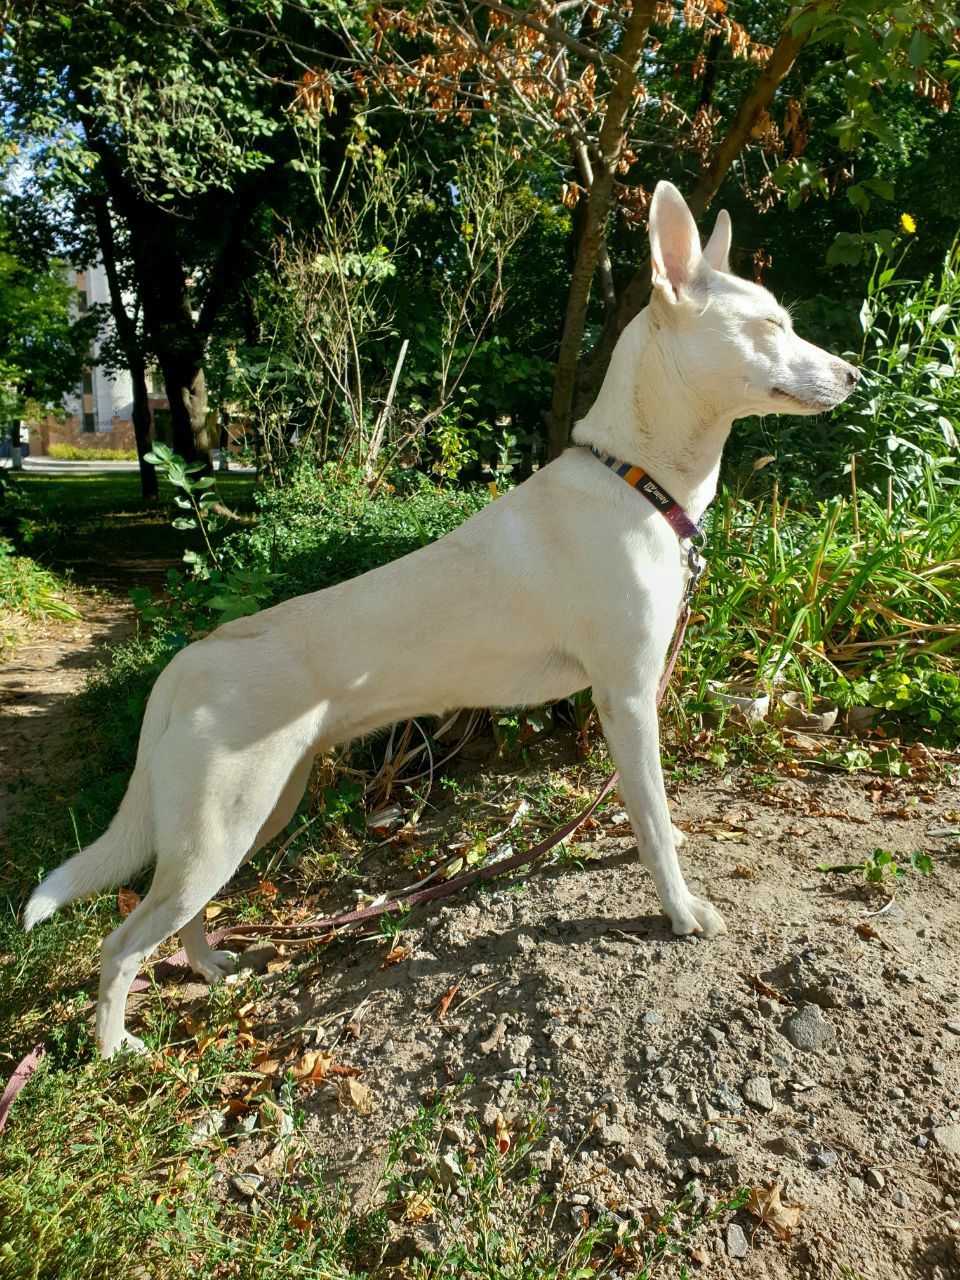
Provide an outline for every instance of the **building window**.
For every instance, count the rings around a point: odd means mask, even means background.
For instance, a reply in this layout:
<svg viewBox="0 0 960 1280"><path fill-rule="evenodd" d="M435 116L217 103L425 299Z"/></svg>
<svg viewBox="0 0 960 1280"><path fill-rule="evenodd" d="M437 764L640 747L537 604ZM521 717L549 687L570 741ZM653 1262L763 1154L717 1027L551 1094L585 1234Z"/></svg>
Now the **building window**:
<svg viewBox="0 0 960 1280"><path fill-rule="evenodd" d="M88 308L88 296L86 290L80 289L78 292L78 307L81 312L86 312Z"/></svg>
<svg viewBox="0 0 960 1280"><path fill-rule="evenodd" d="M92 371L88 370L84 370L82 374L82 393L85 395L93 395L93 380Z"/></svg>
<svg viewBox="0 0 960 1280"><path fill-rule="evenodd" d="M95 416L93 412L84 412L83 417L82 429L83 433L94 433L96 430Z"/></svg>

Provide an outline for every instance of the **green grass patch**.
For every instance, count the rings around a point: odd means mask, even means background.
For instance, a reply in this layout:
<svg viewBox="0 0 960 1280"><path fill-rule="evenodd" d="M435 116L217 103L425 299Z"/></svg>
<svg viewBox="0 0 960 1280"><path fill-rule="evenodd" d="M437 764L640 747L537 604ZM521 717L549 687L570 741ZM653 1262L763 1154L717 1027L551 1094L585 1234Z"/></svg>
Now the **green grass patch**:
<svg viewBox="0 0 960 1280"><path fill-rule="evenodd" d="M13 611L33 616L53 616L65 619L77 619L80 615L65 597L66 583L57 575L39 565L31 558L14 554L13 545L6 539L0 537L0 611Z"/></svg>

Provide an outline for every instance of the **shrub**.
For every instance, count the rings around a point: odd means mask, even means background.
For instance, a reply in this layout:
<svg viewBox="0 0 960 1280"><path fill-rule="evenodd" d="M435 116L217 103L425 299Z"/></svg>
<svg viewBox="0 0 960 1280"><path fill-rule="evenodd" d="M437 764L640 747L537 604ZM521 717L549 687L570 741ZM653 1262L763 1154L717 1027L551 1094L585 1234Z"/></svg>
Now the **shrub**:
<svg viewBox="0 0 960 1280"><path fill-rule="evenodd" d="M85 447L64 443L52 443L48 449L48 456L57 460L74 461L136 461L138 456L135 450L94 447Z"/></svg>
<svg viewBox="0 0 960 1280"><path fill-rule="evenodd" d="M463 490L440 487L416 471L398 476L392 488L371 494L359 471L342 477L332 465L317 471L305 467L281 487L264 489L256 497L260 517L255 527L229 536L224 553L243 568L266 567L281 575L277 599L318 590L379 566L426 545L456 527L491 499L486 488Z"/></svg>

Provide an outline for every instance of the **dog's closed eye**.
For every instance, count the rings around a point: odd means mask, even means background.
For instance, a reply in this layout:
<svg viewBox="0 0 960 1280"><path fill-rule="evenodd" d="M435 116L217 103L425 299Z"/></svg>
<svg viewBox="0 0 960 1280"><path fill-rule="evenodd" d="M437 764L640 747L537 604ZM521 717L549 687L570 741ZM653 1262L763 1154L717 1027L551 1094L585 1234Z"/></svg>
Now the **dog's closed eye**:
<svg viewBox="0 0 960 1280"><path fill-rule="evenodd" d="M764 317L764 323L772 325L781 330L785 330L786 326L782 318L775 316Z"/></svg>

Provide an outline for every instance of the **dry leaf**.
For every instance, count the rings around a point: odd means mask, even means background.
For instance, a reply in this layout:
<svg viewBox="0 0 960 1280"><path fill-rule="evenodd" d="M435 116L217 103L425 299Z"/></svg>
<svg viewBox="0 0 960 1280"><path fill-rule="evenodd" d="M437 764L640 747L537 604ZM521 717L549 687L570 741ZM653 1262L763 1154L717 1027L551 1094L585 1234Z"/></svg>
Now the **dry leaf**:
<svg viewBox="0 0 960 1280"><path fill-rule="evenodd" d="M370 1087L353 1078L349 1077L343 1080L339 1087L338 1098L341 1105L348 1107L360 1115L368 1115L373 1109L373 1096Z"/></svg>
<svg viewBox="0 0 960 1280"><path fill-rule="evenodd" d="M124 918L130 914L140 903L141 899L139 895L132 890L126 888L122 888L118 891L117 898L117 905L120 916Z"/></svg>
<svg viewBox="0 0 960 1280"><path fill-rule="evenodd" d="M416 1191L405 1200L404 1216L407 1221L416 1223L432 1216L434 1211L434 1205L429 1195L423 1191Z"/></svg>
<svg viewBox="0 0 960 1280"><path fill-rule="evenodd" d="M778 1183L773 1183L768 1190L761 1188L751 1188L746 1204L747 1210L777 1235L782 1241L789 1241L801 1218L801 1206L785 1204L781 1201Z"/></svg>
<svg viewBox="0 0 960 1280"><path fill-rule="evenodd" d="M506 1154L509 1150L511 1145L511 1140L508 1126L502 1115L498 1113L495 1124L496 1130L496 1138L498 1151L502 1155Z"/></svg>
<svg viewBox="0 0 960 1280"><path fill-rule="evenodd" d="M873 940L879 938L880 934L870 925L866 922L860 922L855 927L855 932L864 938Z"/></svg>
<svg viewBox="0 0 960 1280"><path fill-rule="evenodd" d="M290 1069L295 1079L306 1082L314 1083L320 1081L327 1075L334 1060L334 1056L319 1050L312 1050L304 1053L301 1057Z"/></svg>
<svg viewBox="0 0 960 1280"><path fill-rule="evenodd" d="M403 946L397 946L392 949L384 958L380 966L382 970L401 962L406 958L407 952Z"/></svg>
<svg viewBox="0 0 960 1280"><path fill-rule="evenodd" d="M739 863L734 865L730 875L742 879L754 880L758 879L759 875L758 869Z"/></svg>
<svg viewBox="0 0 960 1280"><path fill-rule="evenodd" d="M204 908L204 916L206 920L212 920L218 917L223 911L225 907L221 904L211 902Z"/></svg>
<svg viewBox="0 0 960 1280"><path fill-rule="evenodd" d="M793 1001L790 997L765 983L760 977L751 973L745 969L743 975L751 987L761 995L784 1004L793 1005Z"/></svg>
<svg viewBox="0 0 960 1280"><path fill-rule="evenodd" d="M436 1020L441 1021L449 1009L449 1008L460 986L459 981L452 986L448 990L440 1000L436 1014Z"/></svg>
<svg viewBox="0 0 960 1280"><path fill-rule="evenodd" d="M271 1050L253 1059L253 1067L264 1076L272 1076L278 1074L283 1068L284 1059L279 1057L272 1056Z"/></svg>

